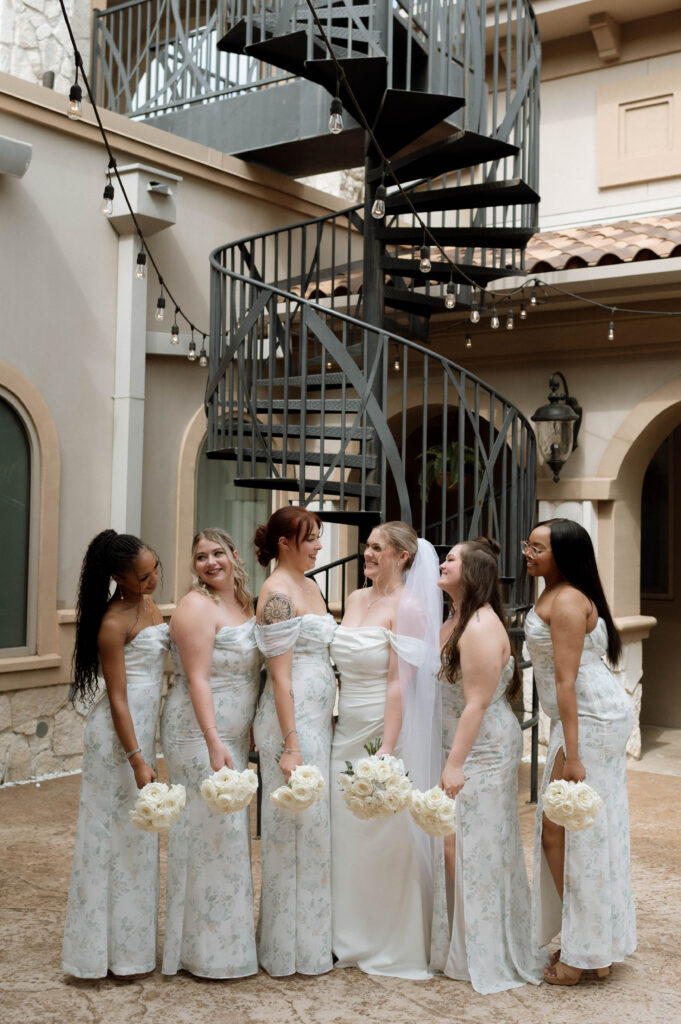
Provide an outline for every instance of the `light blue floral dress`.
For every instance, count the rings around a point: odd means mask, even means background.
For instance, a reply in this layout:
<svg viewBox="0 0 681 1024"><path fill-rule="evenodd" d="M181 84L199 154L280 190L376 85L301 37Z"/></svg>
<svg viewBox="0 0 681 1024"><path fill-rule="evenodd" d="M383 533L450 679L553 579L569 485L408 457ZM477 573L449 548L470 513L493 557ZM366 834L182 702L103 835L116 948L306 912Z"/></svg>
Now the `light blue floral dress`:
<svg viewBox="0 0 681 1024"><path fill-rule="evenodd" d="M109 970L118 975L139 974L154 970L156 963L156 940L159 885L159 836L140 831L128 818L139 793L133 772L114 729L108 696L105 692L90 712L85 728L79 813L63 943L62 968L65 973L81 978L103 978ZM128 703L137 740L147 764L155 764L155 738L160 706L164 665L170 640L166 623L142 629L124 648Z"/></svg>
<svg viewBox="0 0 681 1024"><path fill-rule="evenodd" d="M539 984L542 979L542 964L547 962L532 953L530 890L525 865L518 810L518 770L522 753L521 729L505 695L513 673L512 657L503 670L490 704L484 714L478 735L464 763L465 784L456 800L456 843L451 942L444 969L446 975L455 979L470 981L477 992L487 994L519 987L528 982ZM460 680L453 684L442 682L443 762L448 758L465 704L463 686Z"/></svg>
<svg viewBox="0 0 681 1024"><path fill-rule="evenodd" d="M258 973L255 939L253 890L250 857L249 810L226 814L211 810L200 795L200 783L212 774L206 743L197 721L177 646L172 642L171 649L176 677L164 706L161 722L161 739L172 783L185 785L187 798L184 812L170 830L166 890L166 917L162 972L171 975L182 969L205 978L234 978ZM258 699L261 658L255 639L255 617L240 625L223 627L215 635L210 681L218 733L232 756L234 768L241 771L247 767L251 728Z"/></svg>
<svg viewBox="0 0 681 1024"><path fill-rule="evenodd" d="M525 632L542 708L552 721L545 769L537 809L534 856L533 931L535 946L544 946L560 932L562 962L585 970L609 966L631 954L636 948L635 914L630 875L630 846L626 767L626 744L633 726L633 711L626 692L604 662L608 640L605 623L600 617L593 631L586 635L575 686L578 712L578 752L586 772L586 782L594 788L604 802L592 828L579 832L565 831L564 897L562 905L541 846L541 835L544 791L550 780L556 755L564 745L564 735L557 702L551 629L532 609L526 617Z"/></svg>
<svg viewBox="0 0 681 1024"><path fill-rule="evenodd" d="M268 796L285 781L276 759L282 748L282 736L275 705L270 673L256 713L254 732L260 758L263 791L262 812L262 892L257 933L259 964L273 977L296 974L318 975L332 969L331 928L329 793L329 764L336 682L328 651L337 625L332 616L309 614L283 622L256 627L259 647L268 658L293 650L292 679L297 735L304 763L318 766L327 784L323 799L297 814L274 807Z"/></svg>

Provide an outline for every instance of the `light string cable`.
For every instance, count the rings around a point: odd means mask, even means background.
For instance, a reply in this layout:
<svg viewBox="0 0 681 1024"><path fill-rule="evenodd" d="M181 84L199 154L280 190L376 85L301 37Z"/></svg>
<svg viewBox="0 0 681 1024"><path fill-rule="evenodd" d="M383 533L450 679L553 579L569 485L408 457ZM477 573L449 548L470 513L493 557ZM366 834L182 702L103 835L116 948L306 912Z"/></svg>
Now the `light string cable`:
<svg viewBox="0 0 681 1024"><path fill-rule="evenodd" d="M469 277L463 268L452 260L418 212L411 199L410 193L404 189L393 169L390 161L383 151L364 113L353 92L342 65L334 52L323 25L311 0L305 1L329 55L335 66L339 80L343 83L358 114L362 126L369 136L381 162L384 174L388 174L405 200L411 213L430 242L440 253L444 263L457 272L472 288L487 294L493 301L509 299L521 293L530 285L554 290L574 299L610 312L636 314L646 317L668 317L681 316L681 311L653 311L615 306L579 295L557 285L546 283L539 278L526 275L523 283L508 291L496 293L492 288L482 286Z"/></svg>
<svg viewBox="0 0 681 1024"><path fill-rule="evenodd" d="M196 330L202 335L208 336L208 332L202 331L184 312L164 278L152 254L136 216L133 210L122 179L97 106L95 102L88 77L84 71L82 57L79 51L68 15L65 8L64 0L58 0L74 53L74 60L76 67L76 79L79 73L85 85L88 96L109 159L108 172L113 172L135 227L136 233L140 241L141 253L146 255L158 278L161 289L165 291L175 308L177 323L177 315L181 316L192 331Z"/></svg>

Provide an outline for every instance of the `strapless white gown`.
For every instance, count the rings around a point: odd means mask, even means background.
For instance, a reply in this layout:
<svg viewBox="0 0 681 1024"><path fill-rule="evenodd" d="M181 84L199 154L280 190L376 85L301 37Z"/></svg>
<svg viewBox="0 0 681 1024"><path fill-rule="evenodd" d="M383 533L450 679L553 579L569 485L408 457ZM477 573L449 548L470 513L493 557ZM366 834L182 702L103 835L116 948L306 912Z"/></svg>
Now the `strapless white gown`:
<svg viewBox="0 0 681 1024"><path fill-rule="evenodd" d="M407 811L379 820L357 820L343 804L337 777L349 762L367 755L363 744L383 733L386 686L391 648L410 663L422 653L421 642L411 637L398 637L383 627L338 627L330 651L341 674L339 714L331 751L331 853L333 950L338 959L336 967L357 966L366 973L419 980L431 977L428 967L431 908L424 903L410 831L410 817ZM399 743L394 756L401 757Z"/></svg>

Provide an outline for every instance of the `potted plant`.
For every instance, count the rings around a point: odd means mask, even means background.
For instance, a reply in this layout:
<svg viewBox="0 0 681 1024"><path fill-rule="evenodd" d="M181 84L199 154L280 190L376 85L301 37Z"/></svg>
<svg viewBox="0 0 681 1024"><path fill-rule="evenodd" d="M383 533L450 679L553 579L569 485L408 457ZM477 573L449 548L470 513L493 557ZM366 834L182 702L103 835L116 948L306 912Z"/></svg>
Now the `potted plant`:
<svg viewBox="0 0 681 1024"><path fill-rule="evenodd" d="M442 488L444 482L446 489L450 491L455 490L459 483L459 441L452 441L447 444L445 453L442 445L436 444L429 447L425 454L425 493L427 499L433 483ZM465 473L467 467L473 467L476 463L474 448L464 444L463 464ZM484 468L478 460L477 469L478 484L482 478ZM418 477L419 488L423 485L423 468Z"/></svg>

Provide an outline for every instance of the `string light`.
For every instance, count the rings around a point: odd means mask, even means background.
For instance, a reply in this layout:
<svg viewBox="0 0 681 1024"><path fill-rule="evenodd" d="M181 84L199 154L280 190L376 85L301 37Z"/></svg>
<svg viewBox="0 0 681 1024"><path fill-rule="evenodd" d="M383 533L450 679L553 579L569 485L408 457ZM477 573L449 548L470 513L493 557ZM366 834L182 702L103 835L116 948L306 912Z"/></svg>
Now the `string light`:
<svg viewBox="0 0 681 1024"><path fill-rule="evenodd" d="M466 349L471 349L472 347L472 341L470 333L466 333L465 343Z"/></svg>
<svg viewBox="0 0 681 1024"><path fill-rule="evenodd" d="M330 113L328 127L330 133L335 135L339 134L343 131L342 104L339 96L340 84L340 79L338 76L336 87L336 95L332 100L330 106Z"/></svg>
<svg viewBox="0 0 681 1024"><path fill-rule="evenodd" d="M478 324L480 320L480 314L478 301L474 298L472 298L470 309L470 322L474 324Z"/></svg>
<svg viewBox="0 0 681 1024"><path fill-rule="evenodd" d="M139 280L143 280L146 276L146 255L143 249L137 254L136 265L136 276Z"/></svg>
<svg viewBox="0 0 681 1024"><path fill-rule="evenodd" d="M333 366L333 362L331 358L328 358L326 362L326 369L328 370L332 370Z"/></svg>
<svg viewBox="0 0 681 1024"><path fill-rule="evenodd" d="M180 337L180 332L179 327L177 323L177 317L179 311L177 305L175 308L175 316L173 324L171 328L171 345L175 346L179 345Z"/></svg>
<svg viewBox="0 0 681 1024"><path fill-rule="evenodd" d="M202 346L199 355L199 365L203 368L207 367L208 363L208 356L206 348L206 335L202 333Z"/></svg>
<svg viewBox="0 0 681 1024"><path fill-rule="evenodd" d="M425 233L424 238L420 251L420 259L419 268L422 273L426 274L431 270L430 249L425 243Z"/></svg>
<svg viewBox="0 0 681 1024"><path fill-rule="evenodd" d="M194 338L194 325L190 325L191 331L191 338L189 343L188 350L187 359L191 362L195 362L197 359L196 344Z"/></svg>
<svg viewBox="0 0 681 1024"><path fill-rule="evenodd" d="M163 281L160 281L161 292L157 300L155 316L155 319L160 322L164 321L166 303L163 291Z"/></svg>
<svg viewBox="0 0 681 1024"><path fill-rule="evenodd" d="M525 304L524 297L522 299L519 314L519 318L522 320L526 320L528 315L527 309Z"/></svg>
<svg viewBox="0 0 681 1024"><path fill-rule="evenodd" d="M393 369L398 372L401 368L401 365L399 355L399 349L397 343L395 346L395 357L393 363Z"/></svg>
<svg viewBox="0 0 681 1024"><path fill-rule="evenodd" d="M499 328L500 322L495 304L492 309L491 315L490 322L491 329L495 330Z"/></svg>
<svg viewBox="0 0 681 1024"><path fill-rule="evenodd" d="M509 308L506 319L506 329L510 331L514 330L514 315L512 306L509 305Z"/></svg>
<svg viewBox="0 0 681 1024"><path fill-rule="evenodd" d="M113 214L113 208L114 188L110 180L104 189L102 201L100 207L100 212L107 217L111 217Z"/></svg>
<svg viewBox="0 0 681 1024"><path fill-rule="evenodd" d="M73 120L79 120L82 116L82 89L78 83L78 75L79 67L76 63L75 80L69 91L69 104L67 110L67 116Z"/></svg>
<svg viewBox="0 0 681 1024"><path fill-rule="evenodd" d="M386 198L386 189L384 181L384 173L382 176L381 182L376 189L374 201L372 205L371 212L372 217L378 220L384 218L386 210L385 202Z"/></svg>
<svg viewBox="0 0 681 1024"><path fill-rule="evenodd" d="M456 302L456 291L451 277L450 280L446 287L445 304L446 309L451 310L455 308Z"/></svg>
<svg viewBox="0 0 681 1024"><path fill-rule="evenodd" d="M536 307L538 303L537 289L536 287L537 283L535 279L535 281L530 292L530 304L532 307Z"/></svg>
<svg viewBox="0 0 681 1024"><path fill-rule="evenodd" d="M608 341L614 341L615 336L614 317L614 308L611 312L611 317L608 330Z"/></svg>

